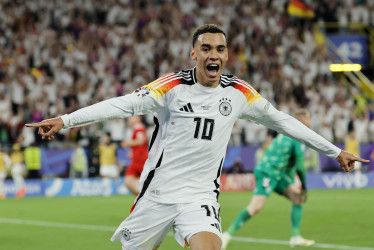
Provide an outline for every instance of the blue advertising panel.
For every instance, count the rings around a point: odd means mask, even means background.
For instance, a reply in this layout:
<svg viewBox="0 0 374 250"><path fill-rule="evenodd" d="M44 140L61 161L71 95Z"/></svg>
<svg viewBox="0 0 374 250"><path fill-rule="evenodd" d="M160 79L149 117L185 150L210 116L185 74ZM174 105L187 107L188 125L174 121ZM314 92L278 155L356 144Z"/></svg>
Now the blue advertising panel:
<svg viewBox="0 0 374 250"><path fill-rule="evenodd" d="M25 180L26 192L25 197L59 197L64 196L68 197L81 196L100 196L123 195L127 195L131 194L124 184L124 177L116 179L90 178L70 179L57 178L48 180ZM346 173L342 172L318 173L314 174L310 173L307 174L307 181L308 189L349 189L370 188L374 188L374 172L359 173L361 172ZM255 179L253 174L225 174L221 176L221 191L253 190L255 186ZM13 180L5 180L5 187L6 197L13 199L18 191Z"/></svg>
<svg viewBox="0 0 374 250"><path fill-rule="evenodd" d="M27 191L26 193L26 197L33 197L44 196L45 190L44 182L41 180L26 180L25 182L25 186ZM5 191L6 195L6 197L15 197L16 194L18 190L13 180L6 180L4 184Z"/></svg>
<svg viewBox="0 0 374 250"><path fill-rule="evenodd" d="M69 163L73 150L64 150L62 149L60 150L42 149L42 164L41 173L44 175L61 175L65 174L68 170Z"/></svg>
<svg viewBox="0 0 374 250"><path fill-rule="evenodd" d="M365 35L328 35L327 37L329 38L332 43L336 46L340 53L346 57L353 63L357 63L363 65L365 65L368 61L368 51L367 40Z"/></svg>
<svg viewBox="0 0 374 250"><path fill-rule="evenodd" d="M125 187L124 182L124 178L112 179L105 178L67 179L58 178L45 181L45 196L49 197L64 196L107 196L121 194L130 194L129 190Z"/></svg>
<svg viewBox="0 0 374 250"><path fill-rule="evenodd" d="M307 184L309 189L346 189L369 188L374 188L374 172L365 173L357 172L350 173L340 172L336 173L312 174L307 174Z"/></svg>
<svg viewBox="0 0 374 250"><path fill-rule="evenodd" d="M117 179L95 178L85 178L75 179L65 178L67 179L57 178L46 180L41 179L35 180L25 180L26 193L25 197L37 197L44 196L48 197L71 196L106 196L122 194L130 194L130 191L125 186L123 177ZM18 190L13 180L5 180L5 187L6 197L11 198L15 197Z"/></svg>

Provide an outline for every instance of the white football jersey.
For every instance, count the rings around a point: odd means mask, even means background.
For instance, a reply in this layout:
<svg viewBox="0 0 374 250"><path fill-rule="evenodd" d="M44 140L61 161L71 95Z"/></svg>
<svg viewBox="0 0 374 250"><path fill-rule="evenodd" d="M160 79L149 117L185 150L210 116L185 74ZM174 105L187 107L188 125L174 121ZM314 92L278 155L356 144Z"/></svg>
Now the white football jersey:
<svg viewBox="0 0 374 250"><path fill-rule="evenodd" d="M155 112L154 118L156 126L149 145L149 156L141 176L141 191L137 199L144 197L162 203L180 203L191 202L197 199L206 198L218 199L220 183L220 176L228 142L230 138L233 125L238 118L249 119L285 134L333 158L338 156L341 150L309 129L293 118L277 110L246 82L232 75L221 75L220 84L215 88L205 87L196 81L195 68L165 75L151 83L136 90L131 94L121 97L111 99L77 111L69 115L62 116L65 128L84 125L99 121Z"/></svg>

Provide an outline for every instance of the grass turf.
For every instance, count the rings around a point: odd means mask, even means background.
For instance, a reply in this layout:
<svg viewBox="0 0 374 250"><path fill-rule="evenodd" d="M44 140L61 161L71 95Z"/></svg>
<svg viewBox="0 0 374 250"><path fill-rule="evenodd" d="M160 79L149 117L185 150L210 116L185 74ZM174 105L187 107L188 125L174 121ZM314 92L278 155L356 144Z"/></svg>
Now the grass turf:
<svg viewBox="0 0 374 250"><path fill-rule="evenodd" d="M110 238L115 229L128 214L134 200L134 196L114 196L110 197L78 197L6 199L0 201L0 249L12 250L25 249L35 250L58 249L75 249L79 250L90 249L121 249L120 242L110 243ZM303 222L301 231L304 237L316 240L317 243L374 248L374 218L373 214L374 202L374 189L362 189L360 190L314 190L309 192L308 201L304 208ZM290 234L289 215L291 202L273 193L261 213L254 217L238 231L235 236L288 241ZM224 231L236 216L248 203L252 194L251 192L239 192L235 193L222 193L220 197L222 225ZM233 240L230 244L228 249L236 250L247 249L274 249L279 250L292 248L282 245L246 242ZM176 242L172 236L167 236L159 249L164 250L182 249ZM102 226L99 228L75 228L74 225L85 225ZM3 218L12 219L18 219L24 221L7 221Z"/></svg>

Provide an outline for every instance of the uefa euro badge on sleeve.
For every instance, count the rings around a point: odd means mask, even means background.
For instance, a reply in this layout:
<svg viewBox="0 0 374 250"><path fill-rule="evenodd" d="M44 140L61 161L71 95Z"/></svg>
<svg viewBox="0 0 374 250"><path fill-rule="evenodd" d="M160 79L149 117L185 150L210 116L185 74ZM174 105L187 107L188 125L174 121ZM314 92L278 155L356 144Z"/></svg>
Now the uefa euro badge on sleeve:
<svg viewBox="0 0 374 250"><path fill-rule="evenodd" d="M264 109L266 111L268 111L270 107L270 105L271 105L269 101L265 104Z"/></svg>
<svg viewBox="0 0 374 250"><path fill-rule="evenodd" d="M147 87L143 87L145 86L141 87L135 90L134 93L139 97L143 97L147 96L150 92L150 89Z"/></svg>

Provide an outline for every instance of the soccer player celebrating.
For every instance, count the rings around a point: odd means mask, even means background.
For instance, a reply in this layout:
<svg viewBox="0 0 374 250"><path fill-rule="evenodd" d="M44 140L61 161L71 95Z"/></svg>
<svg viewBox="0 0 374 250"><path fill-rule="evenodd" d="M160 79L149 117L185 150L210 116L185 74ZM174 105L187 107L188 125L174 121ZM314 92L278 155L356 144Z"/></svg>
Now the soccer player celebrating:
<svg viewBox="0 0 374 250"><path fill-rule="evenodd" d="M39 127L39 134L44 138L53 139L56 132L62 129L85 125L105 120L140 115L153 112L156 126L149 147L149 155L140 178L141 190L133 206L131 214L122 222L112 237L112 241L121 241L123 249L156 249L172 227L174 231L175 238L181 246L189 245L192 250L220 250L222 236L218 200L221 170L232 128L236 120L240 118L252 120L295 139L316 150L336 159L345 171L353 169L355 161L368 162L338 148L305 126L294 118L277 110L249 84L233 75L221 74L228 59L226 36L223 30L217 25L206 24L198 28L193 35L190 55L191 59L196 61L196 67L189 69L167 74L127 95L107 100L62 116L33 124L26 124L31 127Z"/></svg>
<svg viewBox="0 0 374 250"><path fill-rule="evenodd" d="M284 196L292 201L291 218L291 237L290 244L292 247L297 246L310 246L314 244L315 240L307 240L300 236L300 227L302 215L302 205L306 200L306 180L304 164L304 156L305 146L299 142L281 134L280 133L272 142L267 149L264 155L256 165L254 172L257 184L249 206L239 213L234 221L223 235L222 249L226 249L232 235L252 217L261 210L271 193L275 191L279 194ZM294 116L296 118L306 126L310 128L310 113L305 109L299 109L295 111ZM297 172L302 184L301 191L294 183L295 172Z"/></svg>
<svg viewBox="0 0 374 250"><path fill-rule="evenodd" d="M127 141L125 140L121 142L121 147L131 147L131 161L125 172L125 185L133 194L138 195L140 191L139 183L139 179L141 174L143 170L143 167L148 157L148 145L146 133L146 129L144 125L141 121L141 116L134 116L129 118L129 126L133 129L132 136L131 140Z"/></svg>

